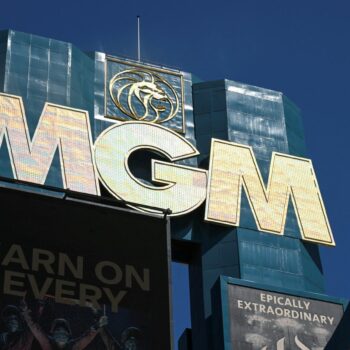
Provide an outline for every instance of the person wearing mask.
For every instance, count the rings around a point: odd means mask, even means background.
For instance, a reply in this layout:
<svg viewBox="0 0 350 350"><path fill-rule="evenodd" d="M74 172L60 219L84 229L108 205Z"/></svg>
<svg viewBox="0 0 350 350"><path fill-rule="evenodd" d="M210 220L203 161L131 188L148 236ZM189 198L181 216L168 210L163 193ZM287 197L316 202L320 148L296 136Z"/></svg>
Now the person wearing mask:
<svg viewBox="0 0 350 350"><path fill-rule="evenodd" d="M50 334L46 334L42 329L39 324L33 321L30 315L30 310L27 309L23 314L26 322L29 328L43 350L83 350L91 343L103 327L107 325L108 321L107 316L101 316L96 325L94 325L86 332L78 338L73 338L69 322L65 319L61 318L53 320L51 327Z"/></svg>
<svg viewBox="0 0 350 350"><path fill-rule="evenodd" d="M105 344L106 350L140 350L140 345L141 333L139 329L135 327L129 327L122 332L121 337L121 342L119 343L111 334L107 329L103 329L100 334L104 344Z"/></svg>
<svg viewBox="0 0 350 350"><path fill-rule="evenodd" d="M29 350L31 349L34 338L27 326L26 328L20 311L16 306L12 305L7 305L3 310L1 314L2 321L5 327L5 331L0 333L0 350Z"/></svg>

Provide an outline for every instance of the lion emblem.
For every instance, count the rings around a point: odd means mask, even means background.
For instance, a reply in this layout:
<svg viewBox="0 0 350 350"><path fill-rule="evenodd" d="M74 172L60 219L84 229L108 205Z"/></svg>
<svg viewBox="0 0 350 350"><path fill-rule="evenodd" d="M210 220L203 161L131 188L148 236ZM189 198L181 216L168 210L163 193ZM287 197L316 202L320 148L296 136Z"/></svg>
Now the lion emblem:
<svg viewBox="0 0 350 350"><path fill-rule="evenodd" d="M163 123L173 118L178 113L179 107L179 99L177 94L173 87L162 77L158 74L145 69L129 69L116 74L110 81L109 86L109 93L115 105L126 115L135 120L144 121L155 123Z"/></svg>

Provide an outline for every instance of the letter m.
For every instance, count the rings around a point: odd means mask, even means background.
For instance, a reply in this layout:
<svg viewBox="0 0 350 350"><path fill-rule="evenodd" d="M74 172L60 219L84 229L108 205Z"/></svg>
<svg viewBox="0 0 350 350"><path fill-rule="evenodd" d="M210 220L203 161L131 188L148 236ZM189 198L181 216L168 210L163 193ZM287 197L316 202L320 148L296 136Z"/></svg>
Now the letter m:
<svg viewBox="0 0 350 350"><path fill-rule="evenodd" d="M21 97L5 94L0 94L0 146L5 136L8 147L13 173L16 179L40 184L44 184L56 150L58 148L60 157L61 169L64 188L68 188L72 190L92 194L99 194L97 179L93 162L91 134L88 112L48 103L45 104L32 140L30 139L27 122Z"/></svg>
<svg viewBox="0 0 350 350"><path fill-rule="evenodd" d="M291 196L301 235L304 240L330 245L335 245L325 209L312 164L310 160L274 152L272 156L267 187L266 189L252 149L248 146L213 139L211 147L211 155L209 173L209 181L205 220L235 226L239 226L242 186L245 191L259 230L282 235L284 230L289 200Z"/></svg>

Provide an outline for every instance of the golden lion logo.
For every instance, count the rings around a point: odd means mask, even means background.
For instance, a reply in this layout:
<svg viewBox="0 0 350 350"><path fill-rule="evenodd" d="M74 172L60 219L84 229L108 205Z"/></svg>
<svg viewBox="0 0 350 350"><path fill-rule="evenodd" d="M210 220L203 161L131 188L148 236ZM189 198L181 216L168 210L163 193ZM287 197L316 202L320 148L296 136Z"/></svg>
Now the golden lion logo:
<svg viewBox="0 0 350 350"><path fill-rule="evenodd" d="M109 93L115 105L126 115L133 119L141 121L146 121L154 123L163 123L171 119L178 114L179 106L179 99L177 94L173 87L160 75L145 69L129 69L116 74L110 81L109 86Z"/></svg>

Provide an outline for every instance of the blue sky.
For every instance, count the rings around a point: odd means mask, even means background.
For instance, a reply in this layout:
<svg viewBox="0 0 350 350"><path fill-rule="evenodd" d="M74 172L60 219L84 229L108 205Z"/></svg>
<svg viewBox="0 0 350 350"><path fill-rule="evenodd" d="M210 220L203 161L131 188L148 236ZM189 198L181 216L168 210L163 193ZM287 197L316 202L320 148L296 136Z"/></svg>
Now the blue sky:
<svg viewBox="0 0 350 350"><path fill-rule="evenodd" d="M313 161L337 245L336 248L321 248L328 294L350 298L350 281L348 270L350 263L350 235L347 223L350 209L349 162L350 118L349 108L350 94L350 3L345 0L326 1L322 0L292 0L279 1L267 0L165 1L71 1L35 1L4 0L1 5L0 29L10 28L74 43L82 50L99 51L136 58L136 14L141 15L142 43L141 53L143 60L174 67L191 72L206 81L225 78L276 90L283 92L302 109L308 155ZM187 318L181 314L176 317L180 328L187 322Z"/></svg>

